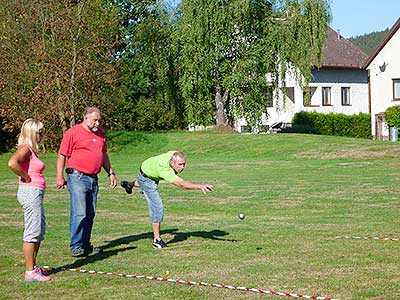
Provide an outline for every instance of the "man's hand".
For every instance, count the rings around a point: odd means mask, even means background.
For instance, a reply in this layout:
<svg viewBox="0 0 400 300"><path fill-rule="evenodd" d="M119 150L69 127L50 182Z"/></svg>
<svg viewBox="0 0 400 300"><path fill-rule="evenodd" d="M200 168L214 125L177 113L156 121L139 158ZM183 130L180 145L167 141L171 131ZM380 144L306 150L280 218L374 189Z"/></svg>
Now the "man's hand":
<svg viewBox="0 0 400 300"><path fill-rule="evenodd" d="M56 168L56 188L59 189L64 189L66 184L66 181L63 175L65 163L67 159L67 157L61 154L58 154Z"/></svg>
<svg viewBox="0 0 400 300"><path fill-rule="evenodd" d="M65 178L62 176L57 176L56 181L56 185L57 189L64 189L66 184Z"/></svg>
<svg viewBox="0 0 400 300"><path fill-rule="evenodd" d="M208 192L212 192L213 190L213 186L210 184L203 184L199 185L199 187L203 192L205 194Z"/></svg>
<svg viewBox="0 0 400 300"><path fill-rule="evenodd" d="M185 189L194 190L201 190L205 195L208 191L209 192L213 191L213 185L209 184L202 184L194 183L187 181L186 181L179 177L178 177L171 183L177 186Z"/></svg>
<svg viewBox="0 0 400 300"><path fill-rule="evenodd" d="M115 174L116 173L111 173L109 177L110 179L110 188L113 189L117 186L117 178Z"/></svg>

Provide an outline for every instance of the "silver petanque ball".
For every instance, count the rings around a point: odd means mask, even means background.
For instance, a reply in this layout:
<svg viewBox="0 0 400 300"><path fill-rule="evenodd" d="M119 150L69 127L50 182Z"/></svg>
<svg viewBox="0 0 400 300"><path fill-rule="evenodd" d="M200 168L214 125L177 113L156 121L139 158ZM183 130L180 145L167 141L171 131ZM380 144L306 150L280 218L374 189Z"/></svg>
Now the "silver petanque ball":
<svg viewBox="0 0 400 300"><path fill-rule="evenodd" d="M240 219L241 220L245 219L245 215L241 213L238 215L239 220Z"/></svg>

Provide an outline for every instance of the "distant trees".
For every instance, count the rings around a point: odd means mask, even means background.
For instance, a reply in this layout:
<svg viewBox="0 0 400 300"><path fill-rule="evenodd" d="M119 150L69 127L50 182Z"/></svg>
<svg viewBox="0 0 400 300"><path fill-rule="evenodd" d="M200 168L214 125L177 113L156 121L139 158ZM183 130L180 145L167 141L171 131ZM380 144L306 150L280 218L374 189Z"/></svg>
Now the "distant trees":
<svg viewBox="0 0 400 300"><path fill-rule="evenodd" d="M366 54L370 55L373 51L383 39L387 33L388 33L389 29L385 29L387 30L373 32L371 33L358 36L349 38L350 41L355 45L365 52Z"/></svg>
<svg viewBox="0 0 400 300"><path fill-rule="evenodd" d="M0 77L0 114L3 119L4 128L8 131L17 132L24 119L28 117L36 117L43 121L47 130L47 141L51 147L58 143L63 131L80 121L83 107L90 105L100 106L106 115L114 108L120 97L118 86L118 62L114 51L119 41L119 29L116 9L102 0L62 1L36 1L28 0L14 1L0 0Z"/></svg>
<svg viewBox="0 0 400 300"><path fill-rule="evenodd" d="M177 8L168 5L173 1L149 0L82 0L78 1L26 0L14 1L0 0L0 121L0 131L17 132L23 120L29 117L37 117L45 123L49 146L56 147L64 130L80 121L83 107L90 105L99 106L103 112L106 128L135 130L185 128L190 124L217 125L229 125L232 119L244 116L251 125L257 125L271 98L270 90L283 87L287 69L294 65L293 71L304 85L310 78L311 66L318 63L330 15L329 5L326 0L218 0L212 1L182 0Z"/></svg>

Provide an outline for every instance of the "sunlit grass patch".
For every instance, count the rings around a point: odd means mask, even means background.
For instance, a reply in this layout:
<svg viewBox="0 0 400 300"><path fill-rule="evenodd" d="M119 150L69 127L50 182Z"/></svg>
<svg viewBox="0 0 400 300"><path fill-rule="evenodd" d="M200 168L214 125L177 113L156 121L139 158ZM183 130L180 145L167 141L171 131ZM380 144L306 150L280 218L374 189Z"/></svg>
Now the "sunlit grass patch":
<svg viewBox="0 0 400 300"><path fill-rule="evenodd" d="M130 143L127 136L120 136L124 144L119 152L110 152L110 158L119 180L133 180L141 163L146 157L170 150L183 150L189 162L182 177L187 180L214 184L215 192L205 195L199 191L183 190L164 182L159 187L166 208L161 234L170 247L165 251L159 251L151 247L152 232L145 198L136 191L130 196L120 187L110 191L109 180L104 171L99 175L100 191L92 238L94 244L103 248L104 252L100 255L77 259L69 256L69 195L67 190L55 190L55 154L40 155L47 164L45 174L48 184L45 201L48 229L39 256L39 264L46 264L125 273L164 276L168 270L171 278L221 283L315 295L329 296L340 299L397 299L400 291L400 272L399 241L337 239L336 236L366 236L399 237L400 219L398 213L400 163L398 159L399 147L396 143L336 137L304 135L245 135L204 132L196 133L171 132L167 133L143 133L128 136L136 140ZM0 155L0 172L4 183L0 188L0 278L3 283L1 295L4 299L29 299L37 295L42 299L70 299L71 295L85 295L85 299L216 299L265 299L265 295L195 286L180 286L168 283L65 272L54 274L52 283L44 285L26 285L23 281L22 231L22 210L16 198L17 178L5 166L10 154ZM238 219L239 213L245 214L245 220ZM267 299L283 299L276 295Z"/></svg>

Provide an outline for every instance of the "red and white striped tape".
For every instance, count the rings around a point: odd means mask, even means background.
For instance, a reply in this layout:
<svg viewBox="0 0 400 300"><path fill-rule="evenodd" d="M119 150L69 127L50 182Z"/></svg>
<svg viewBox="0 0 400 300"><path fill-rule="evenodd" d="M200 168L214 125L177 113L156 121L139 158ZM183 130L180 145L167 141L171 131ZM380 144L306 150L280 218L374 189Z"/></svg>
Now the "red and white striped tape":
<svg viewBox="0 0 400 300"><path fill-rule="evenodd" d="M372 240L376 240L393 241L400 241L400 238L384 237L368 237L350 236L337 236L336 239L357 239Z"/></svg>
<svg viewBox="0 0 400 300"><path fill-rule="evenodd" d="M171 282L171 283L193 285L214 287L235 290L245 291L263 294L267 294L279 296L298 298L302 298L320 300L339 300L330 297L314 296L304 295L295 293L291 293L278 291L266 290L255 288L251 288L239 286L235 286L223 284L210 283L204 282L198 282L186 280L172 279L164 277L158 277L141 275L133 274L124 274L112 272L104 272L100 271L79 269L67 268L53 268L48 266L44 266L45 269L51 269L83 273L105 275L120 276L118 277L131 278L144 279L156 281Z"/></svg>

